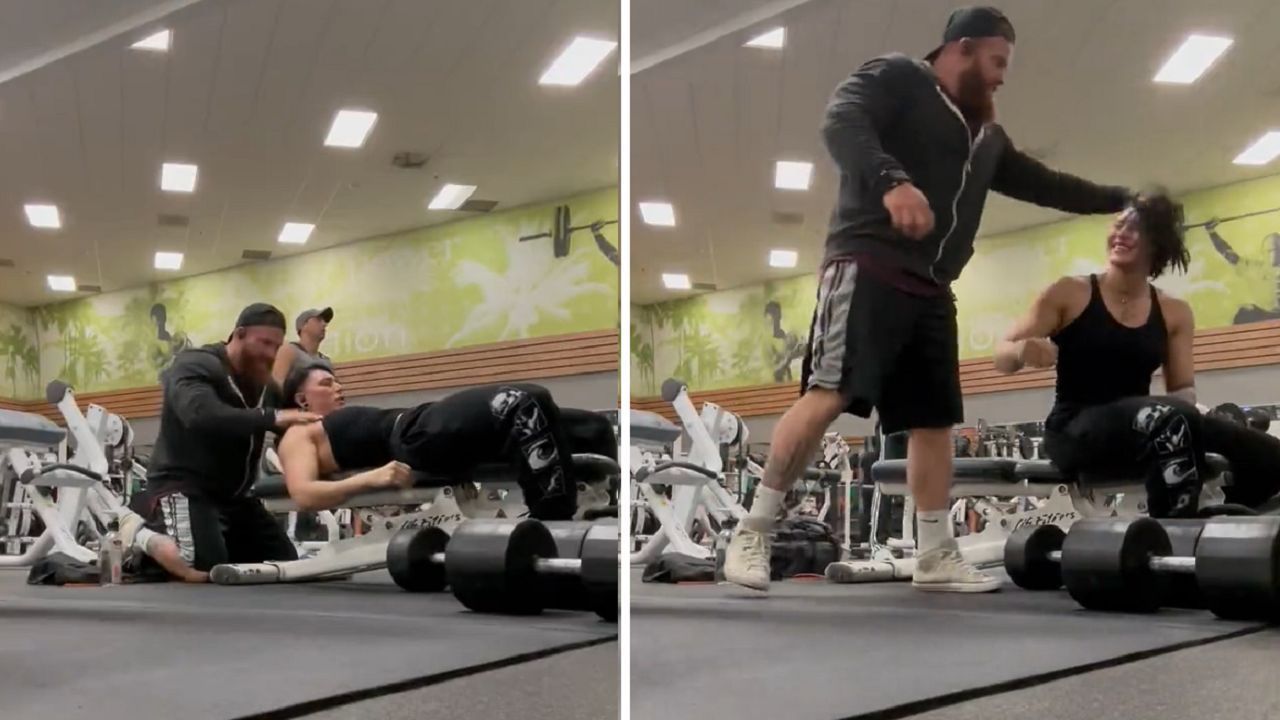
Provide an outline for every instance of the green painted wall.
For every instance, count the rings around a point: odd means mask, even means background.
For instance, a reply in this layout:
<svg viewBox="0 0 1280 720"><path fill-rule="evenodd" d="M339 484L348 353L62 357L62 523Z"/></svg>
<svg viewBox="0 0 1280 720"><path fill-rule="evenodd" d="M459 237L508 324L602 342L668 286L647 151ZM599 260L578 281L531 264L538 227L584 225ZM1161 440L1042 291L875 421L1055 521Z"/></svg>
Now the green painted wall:
<svg viewBox="0 0 1280 720"><path fill-rule="evenodd" d="M241 307L253 301L271 302L281 308L291 321L304 308L330 306L336 310L323 350L338 362L441 350L479 344L618 327L618 256L618 190L608 189L557 202L514 209L443 225L395 234L288 258L40 307L31 312L38 330L39 376L32 385L15 384L19 397L40 397L39 388L56 376L83 391L105 391L153 384L174 353L184 347L225 340ZM519 239L552 231L559 206L567 206L572 227L609 221L594 231L588 226L570 233L567 253L557 259L552 238ZM0 328L9 327L5 315L0 311Z"/></svg>
<svg viewBox="0 0 1280 720"><path fill-rule="evenodd" d="M29 309L0 304L0 397L14 398L40 397L40 359L34 313Z"/></svg>
<svg viewBox="0 0 1280 720"><path fill-rule="evenodd" d="M770 383L799 376L800 360L789 352L792 334L802 343L806 340L816 293L815 274L633 309L632 395L653 396L665 377L678 376L700 390ZM1186 233L1192 261L1189 273L1161 278L1155 283L1168 293L1188 300L1195 311L1198 328L1212 328L1280 317L1280 175L1184 195L1189 225L1220 217L1217 247L1205 227L1193 228ZM984 238L977 244L975 255L954 287L958 303L961 358L990 356L997 340L1043 288L1060 276L1086 274L1104 269L1108 216L1078 218L1026 230ZM781 307L780 333L775 333L764 311L771 300ZM638 355L634 337L649 337L649 356Z"/></svg>

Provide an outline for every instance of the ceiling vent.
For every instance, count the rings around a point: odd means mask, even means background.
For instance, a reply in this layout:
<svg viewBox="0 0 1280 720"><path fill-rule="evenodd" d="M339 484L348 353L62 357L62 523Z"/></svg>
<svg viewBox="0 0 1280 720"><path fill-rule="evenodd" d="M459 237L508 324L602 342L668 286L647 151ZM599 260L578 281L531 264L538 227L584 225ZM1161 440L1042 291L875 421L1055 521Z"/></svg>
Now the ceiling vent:
<svg viewBox="0 0 1280 720"><path fill-rule="evenodd" d="M713 291L717 290L717 285L714 283L700 282L692 283L692 289L698 291Z"/></svg>
<svg viewBox="0 0 1280 720"><path fill-rule="evenodd" d="M96 285L78 284L76 288L77 292L96 293L102 293L102 286Z"/></svg>
<svg viewBox="0 0 1280 720"><path fill-rule="evenodd" d="M244 250L242 253L242 259L256 261L269 260L273 252L264 250Z"/></svg>
<svg viewBox="0 0 1280 720"><path fill-rule="evenodd" d="M190 220L188 216L176 214L159 214L157 217L157 223L160 227L185 228L189 226Z"/></svg>
<svg viewBox="0 0 1280 720"><path fill-rule="evenodd" d="M458 209L458 211L480 213L486 213L490 212L498 205L497 201L477 199L471 199L463 203Z"/></svg>
<svg viewBox="0 0 1280 720"><path fill-rule="evenodd" d="M402 169L420 169L426 165L428 161L428 156L423 153L404 151L394 154L392 161L392 166Z"/></svg>
<svg viewBox="0 0 1280 720"><path fill-rule="evenodd" d="M802 225L804 222L804 213L792 212L772 211L772 219L775 224L782 225Z"/></svg>

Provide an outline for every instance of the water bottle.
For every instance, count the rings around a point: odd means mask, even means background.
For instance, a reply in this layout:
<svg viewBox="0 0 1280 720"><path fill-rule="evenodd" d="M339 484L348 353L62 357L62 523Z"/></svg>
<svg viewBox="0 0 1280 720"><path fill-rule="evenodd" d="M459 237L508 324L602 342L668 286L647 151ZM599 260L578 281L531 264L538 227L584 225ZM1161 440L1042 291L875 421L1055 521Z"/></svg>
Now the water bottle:
<svg viewBox="0 0 1280 720"><path fill-rule="evenodd" d="M112 521L107 534L102 538L100 547L98 564L100 575L100 585L105 586L122 584L123 544L119 534L118 521Z"/></svg>

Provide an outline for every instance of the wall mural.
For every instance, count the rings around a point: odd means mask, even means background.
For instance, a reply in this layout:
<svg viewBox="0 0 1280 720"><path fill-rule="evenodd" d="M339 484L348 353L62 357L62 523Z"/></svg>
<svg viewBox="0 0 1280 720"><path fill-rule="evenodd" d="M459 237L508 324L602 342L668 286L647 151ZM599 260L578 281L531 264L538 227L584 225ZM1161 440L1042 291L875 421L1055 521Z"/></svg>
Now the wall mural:
<svg viewBox="0 0 1280 720"><path fill-rule="evenodd" d="M810 275L701 295L676 301L632 308L632 395L641 396L657 395L663 380L674 375L700 390L755 385L798 380L816 292L816 276Z"/></svg>
<svg viewBox="0 0 1280 720"><path fill-rule="evenodd" d="M33 313L38 332L39 372L35 385L19 388L19 397L39 397L38 387L57 376L84 391L102 391L151 385L180 350L225 339L241 307L262 300L279 306L290 321L305 308L333 306L336 314L322 349L338 362L432 351L512 340L618 327L617 189L607 189L553 204L534 205L443 225L404 232L288 258L37 308ZM585 221L594 243L571 243L570 214ZM0 313L0 331L10 324ZM563 216L563 228L553 223Z"/></svg>
<svg viewBox="0 0 1280 720"><path fill-rule="evenodd" d="M0 397L22 398L40 395L40 360L34 316L30 310L6 305L0 305Z"/></svg>
<svg viewBox="0 0 1280 720"><path fill-rule="evenodd" d="M634 308L632 314L632 394L639 397L656 395L664 378L677 375L701 391L799 380L799 369L816 294L816 274ZM1200 329L1280 318L1280 175L1185 195L1187 241L1192 260L1188 273L1159 278L1156 286L1191 303ZM973 258L953 288L957 296L961 359L990 356L998 339L1046 286L1062 275L1081 275L1102 270L1105 264L1105 237L1112 218L1094 215L979 240Z"/></svg>

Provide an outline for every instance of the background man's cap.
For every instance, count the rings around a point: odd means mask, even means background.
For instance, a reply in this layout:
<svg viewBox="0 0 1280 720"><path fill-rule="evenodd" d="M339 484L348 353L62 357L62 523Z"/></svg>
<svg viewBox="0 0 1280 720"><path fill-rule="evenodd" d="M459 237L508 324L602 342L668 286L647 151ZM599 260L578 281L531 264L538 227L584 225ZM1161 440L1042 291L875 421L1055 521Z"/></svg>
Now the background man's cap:
<svg viewBox="0 0 1280 720"><path fill-rule="evenodd" d="M1003 37L1011 43L1017 42L1013 26L1003 12L996 8L988 6L971 6L957 9L949 16L941 44L925 57L927 61L932 62L937 58L946 44L967 38Z"/></svg>
<svg viewBox="0 0 1280 720"><path fill-rule="evenodd" d="M295 329L300 333L302 328L306 322L315 317L320 317L327 323L331 322L334 315L334 311L330 306L322 309L309 309L302 312L297 318L295 324Z"/></svg>

